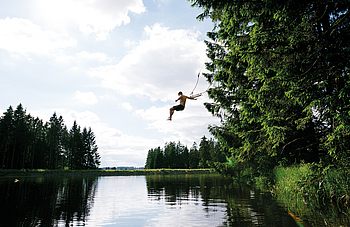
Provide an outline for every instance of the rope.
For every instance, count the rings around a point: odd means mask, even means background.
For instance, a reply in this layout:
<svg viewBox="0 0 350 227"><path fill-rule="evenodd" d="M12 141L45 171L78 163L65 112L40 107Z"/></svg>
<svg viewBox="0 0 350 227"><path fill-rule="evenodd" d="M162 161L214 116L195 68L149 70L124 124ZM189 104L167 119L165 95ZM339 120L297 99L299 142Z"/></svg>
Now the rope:
<svg viewBox="0 0 350 227"><path fill-rule="evenodd" d="M200 96L204 93L208 92L209 88L213 85L213 83L209 83L209 84L206 90L202 91L203 92L199 92L195 94L192 93L195 91L195 90L197 86L199 81L199 77L201 73L201 71L200 71L197 76L197 80L195 86L190 94L190 97L195 98L196 98Z"/></svg>
<svg viewBox="0 0 350 227"><path fill-rule="evenodd" d="M207 92L208 92L209 88L213 85L213 82L210 82L206 90L205 90L201 92L199 92L195 94L193 94L199 82L199 77L201 73L201 71L200 71L197 76L197 80L195 85L190 94L191 99L192 98L196 98Z"/></svg>
<svg viewBox="0 0 350 227"><path fill-rule="evenodd" d="M197 80L195 85L190 94L191 95L193 95L193 93L195 90L198 84L199 80L199 78L201 71L200 71L197 76Z"/></svg>
<svg viewBox="0 0 350 227"><path fill-rule="evenodd" d="M190 97L195 98L196 98L202 95L202 94L207 92L211 86L211 83L206 90L195 94L191 94Z"/></svg>

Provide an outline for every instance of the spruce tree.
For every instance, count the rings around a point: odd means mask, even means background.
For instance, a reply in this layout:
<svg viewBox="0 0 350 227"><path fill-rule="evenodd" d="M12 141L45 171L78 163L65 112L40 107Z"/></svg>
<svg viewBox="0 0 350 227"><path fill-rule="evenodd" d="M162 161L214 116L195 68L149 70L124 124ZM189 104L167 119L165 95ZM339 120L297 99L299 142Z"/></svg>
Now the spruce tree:
<svg viewBox="0 0 350 227"><path fill-rule="evenodd" d="M208 93L213 102L206 104L208 110L222 119L222 125L212 127L211 131L228 150L232 160L228 162L238 166L246 166L258 171L267 171L279 163L288 164L319 161L320 159L341 165L348 165L350 140L350 100L349 67L350 35L349 31L350 15L349 5L344 2L324 1L248 1L190 0L192 4L203 9L200 19L209 17L216 23L213 31L208 32L207 53L211 61L206 64L209 73L205 74L209 82L214 82Z"/></svg>

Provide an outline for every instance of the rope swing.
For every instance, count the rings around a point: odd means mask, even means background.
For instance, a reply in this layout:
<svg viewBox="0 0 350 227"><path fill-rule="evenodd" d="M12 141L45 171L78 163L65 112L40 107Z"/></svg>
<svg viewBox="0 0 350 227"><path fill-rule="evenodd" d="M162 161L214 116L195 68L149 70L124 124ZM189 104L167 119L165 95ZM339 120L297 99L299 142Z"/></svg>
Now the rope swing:
<svg viewBox="0 0 350 227"><path fill-rule="evenodd" d="M190 94L190 95L191 98L195 98L199 97L204 93L206 93L209 89L211 85L210 83L208 87L205 91L204 91L194 94L193 94L195 90L196 89L199 82L200 74L201 76L201 72L200 70L197 76L197 79L195 85Z"/></svg>
<svg viewBox="0 0 350 227"><path fill-rule="evenodd" d="M195 90L198 84L200 75L201 73L201 72L200 70L197 76L197 80L194 87L191 92L190 95L192 98L193 93Z"/></svg>

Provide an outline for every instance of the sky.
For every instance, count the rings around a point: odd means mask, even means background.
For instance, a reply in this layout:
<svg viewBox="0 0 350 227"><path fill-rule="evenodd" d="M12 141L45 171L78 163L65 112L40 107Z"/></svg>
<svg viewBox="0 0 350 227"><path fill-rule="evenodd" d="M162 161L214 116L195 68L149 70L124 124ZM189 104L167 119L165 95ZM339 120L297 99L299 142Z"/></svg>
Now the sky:
<svg viewBox="0 0 350 227"><path fill-rule="evenodd" d="M187 0L7 0L0 0L0 111L2 115L10 105L15 108L20 102L29 114L47 121L55 113L62 116L69 129L75 120L81 127L91 127L96 137L96 142L101 159L101 167L129 166L144 167L148 149L164 146L166 142L175 141L191 147L194 142L199 143L202 136L211 137L207 126L219 124L219 120L211 115L202 104L210 101L205 93L196 100L188 100L184 111L174 113L173 121L167 121L170 106L176 105L179 90L188 96L196 84L198 73L205 71L205 62L209 62L204 41L208 39L205 34L213 29L213 24L208 20L200 21L195 18L202 10L192 7ZM194 93L205 92L209 85L201 75Z"/></svg>

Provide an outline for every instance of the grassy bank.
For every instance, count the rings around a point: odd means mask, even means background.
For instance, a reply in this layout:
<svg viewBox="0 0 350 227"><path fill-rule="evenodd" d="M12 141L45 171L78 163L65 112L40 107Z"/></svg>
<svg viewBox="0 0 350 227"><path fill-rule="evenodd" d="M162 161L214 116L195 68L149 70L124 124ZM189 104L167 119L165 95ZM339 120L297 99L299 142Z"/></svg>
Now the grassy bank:
<svg viewBox="0 0 350 227"><path fill-rule="evenodd" d="M274 171L274 181L273 192L278 201L279 201L291 211L301 217L313 217L318 216L325 221L330 220L337 220L342 217L349 218L350 212L350 182L349 169L323 168L317 165L305 164L291 167L277 167Z"/></svg>
<svg viewBox="0 0 350 227"><path fill-rule="evenodd" d="M283 200L290 201L287 203L297 206L301 204L310 204L313 200L313 204L319 207L326 206L330 204L342 208L350 207L350 183L349 170L347 169L324 168L314 165L306 164L292 167L279 167L275 169L275 194L283 196Z"/></svg>
<svg viewBox="0 0 350 227"><path fill-rule="evenodd" d="M24 169L26 170L0 170L0 177L13 177L36 176L73 176L82 175L105 176L131 176L140 175L171 174L207 174L215 172L211 169L153 169L121 170L48 170L40 169L30 170Z"/></svg>

